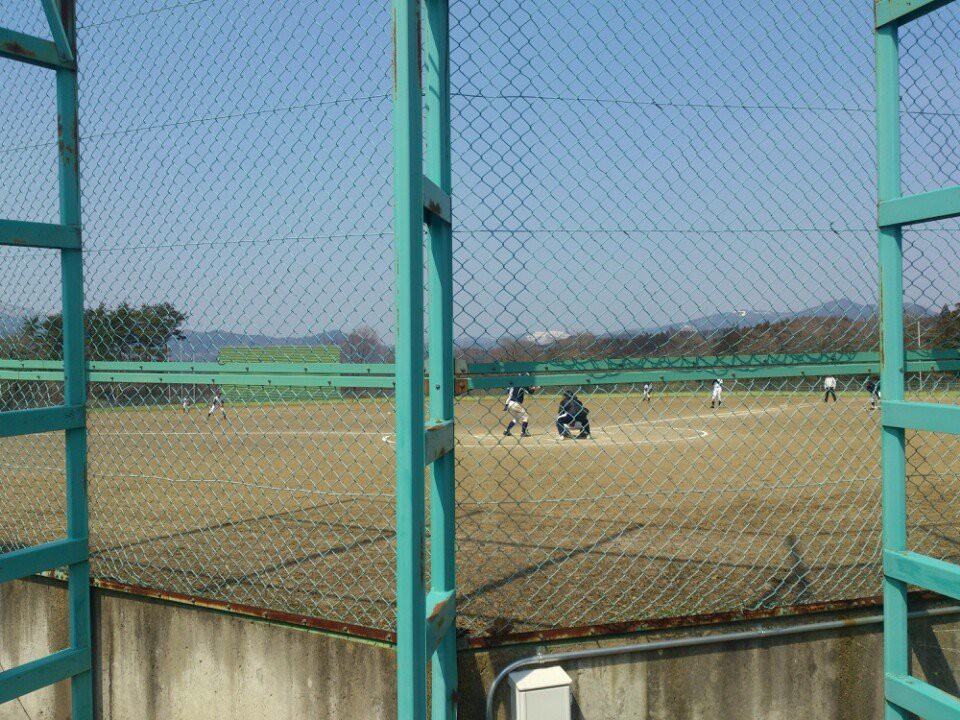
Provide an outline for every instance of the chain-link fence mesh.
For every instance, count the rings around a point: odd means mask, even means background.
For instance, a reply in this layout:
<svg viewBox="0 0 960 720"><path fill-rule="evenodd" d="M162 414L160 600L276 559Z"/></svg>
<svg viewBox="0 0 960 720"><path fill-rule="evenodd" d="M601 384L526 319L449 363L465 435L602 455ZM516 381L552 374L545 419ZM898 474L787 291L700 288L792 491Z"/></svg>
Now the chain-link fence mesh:
<svg viewBox="0 0 960 720"><path fill-rule="evenodd" d="M456 350L473 388L456 400L459 626L475 636L722 612L734 613L867 597L879 593L879 413L871 409L878 357L872 8L870 3L665 3L656 7L602 0L544 3L451 1ZM89 454L94 575L104 579L376 628L392 628L394 599L393 314L390 13L387 4L171 2L81 0L78 7L88 356L91 360ZM948 49L960 16L948 9L904 31L904 191L914 192L957 182L953 104L957 61ZM17 250L18 271L0 276L0 402L10 409L57 402L58 267ZM1 104L0 216L56 220L52 80L6 64ZM955 352L960 329L953 224L905 235L906 340L909 350ZM60 461L37 440L0 440L0 545L27 545L52 529ZM939 557L954 552L956 453L950 440L910 436L911 537ZM954 374L917 366L909 378L911 394L954 403ZM1 0L3 24L44 36L43 18L24 3ZM522 400L530 437L506 425L524 412L504 410L508 386L528 387L527 371L544 387ZM573 390L590 414L556 426L564 388ZM714 378L723 378L722 405L712 399ZM824 390L826 376L836 376L835 398Z"/></svg>
<svg viewBox="0 0 960 720"><path fill-rule="evenodd" d="M960 7L950 6L901 27L901 169L903 194L916 194L960 184L960 161L956 141L960 134L960 115L956 111L960 97L957 85L960 63L954 50L960 27ZM960 226L955 219L909 226L903 229L905 312L910 315L909 307L928 308L926 317L905 317L905 347L955 349L960 345L960 318L957 235ZM954 509L958 493L957 465L960 447L953 435L906 430L908 543L911 550L953 562L960 562L960 519ZM955 374L930 376L919 389L908 385L907 399L927 402L957 404L960 394Z"/></svg>

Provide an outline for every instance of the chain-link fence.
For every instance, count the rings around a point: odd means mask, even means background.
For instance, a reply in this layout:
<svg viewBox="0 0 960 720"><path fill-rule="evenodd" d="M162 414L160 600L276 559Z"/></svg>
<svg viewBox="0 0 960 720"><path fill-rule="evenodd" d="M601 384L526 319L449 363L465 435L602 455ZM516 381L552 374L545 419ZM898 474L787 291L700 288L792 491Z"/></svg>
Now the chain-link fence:
<svg viewBox="0 0 960 720"><path fill-rule="evenodd" d="M474 637L818 604L874 596L879 593L879 423L874 386L878 369L872 10L870 2L645 4L595 0L548 3L452 0L451 21L456 352L470 390L456 399L459 626ZM394 613L393 300L390 13L387 4L192 2L80 3L78 9L87 332L90 363L89 464L94 575L103 580L314 617L364 628L390 629ZM58 273L53 254L0 248L0 405L16 409L59 402ZM956 8L904 31L904 190L916 192L957 180L955 59L945 49L960 27ZM911 392L927 401L956 402L960 319L954 225L904 233ZM5 65L0 108L0 217L56 220L55 149L44 75ZM15 547L56 536L60 438L0 439L0 547ZM928 553L955 554L957 463L952 439L910 436L911 529ZM5 25L43 36L44 17L32 4L0 0ZM508 406L507 388L541 388ZM573 390L585 416L561 392Z"/></svg>

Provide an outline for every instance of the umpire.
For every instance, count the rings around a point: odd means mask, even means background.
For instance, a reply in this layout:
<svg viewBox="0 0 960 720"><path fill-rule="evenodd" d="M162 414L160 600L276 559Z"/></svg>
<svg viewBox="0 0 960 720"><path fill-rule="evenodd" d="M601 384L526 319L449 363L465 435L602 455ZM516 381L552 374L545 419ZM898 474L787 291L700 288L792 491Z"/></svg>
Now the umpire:
<svg viewBox="0 0 960 720"><path fill-rule="evenodd" d="M591 437L589 419L589 412L573 391L564 389L558 411L556 426L561 437L566 438L573 437L570 432L570 425L579 424L580 432L575 439L586 439Z"/></svg>

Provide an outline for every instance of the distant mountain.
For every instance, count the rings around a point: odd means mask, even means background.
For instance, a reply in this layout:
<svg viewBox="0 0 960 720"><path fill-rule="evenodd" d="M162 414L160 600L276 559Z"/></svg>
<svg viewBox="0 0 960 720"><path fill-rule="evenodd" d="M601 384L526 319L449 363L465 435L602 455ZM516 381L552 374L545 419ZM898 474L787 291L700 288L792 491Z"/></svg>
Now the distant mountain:
<svg viewBox="0 0 960 720"><path fill-rule="evenodd" d="M556 342L568 339L572 337L571 333L560 330L548 330L546 331L535 331L528 334L523 338L523 341L534 344L543 346L552 344Z"/></svg>
<svg viewBox="0 0 960 720"><path fill-rule="evenodd" d="M879 313L878 306L871 304L860 304L845 297L796 311L772 312L759 312L748 310L735 311L710 315L692 319L684 323L675 323L661 326L645 331L650 332L676 331L684 328L708 334L735 327L748 327L764 322L776 322L802 317L842 317L852 321L869 319L877 317ZM937 314L930 309L917 304L905 303L904 310L908 315L926 317Z"/></svg>
<svg viewBox="0 0 960 720"><path fill-rule="evenodd" d="M277 337L255 334L245 334L226 331L197 331L185 330L185 340L174 340L169 343L170 353L170 360L208 362L217 360L219 351L222 347L270 347L288 345L343 345L348 335L340 331L330 331L313 335L294 337Z"/></svg>
<svg viewBox="0 0 960 720"><path fill-rule="evenodd" d="M860 304L846 298L838 300L833 300L815 307L805 309L787 316L800 317L844 317L850 320L860 320L873 318L879 315L879 307L873 304L867 305ZM935 311L915 303L904 303L904 310L907 315L918 317L927 317L935 315Z"/></svg>

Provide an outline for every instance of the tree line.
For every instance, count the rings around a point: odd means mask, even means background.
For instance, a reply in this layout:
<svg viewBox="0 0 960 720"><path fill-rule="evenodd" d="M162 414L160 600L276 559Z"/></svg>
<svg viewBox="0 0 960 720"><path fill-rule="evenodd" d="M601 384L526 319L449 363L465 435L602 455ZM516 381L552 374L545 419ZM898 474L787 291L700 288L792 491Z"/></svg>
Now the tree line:
<svg viewBox="0 0 960 720"><path fill-rule="evenodd" d="M707 331L685 327L617 334L578 333L543 343L529 337L507 337L492 345L471 344L458 347L458 354L469 362L528 361L693 356L773 354L841 353L877 350L879 343L879 324L877 318L855 319L833 316L829 317L799 317ZM183 328L188 316L169 302L136 306L124 303L112 308L102 304L84 311L85 350L88 360L157 362L170 359L170 343L187 339ZM61 312L47 315L27 317L19 331L0 338L0 358L62 360L63 320ZM937 315L904 316L905 344L908 349L960 348L960 302L951 307L945 305ZM382 341L376 330L361 324L341 340L342 361L352 363L393 362L394 349Z"/></svg>
<svg viewBox="0 0 960 720"><path fill-rule="evenodd" d="M850 353L878 350L880 338L878 318L852 319L844 317L824 317L797 317L775 321L766 321L744 326L732 326L709 331L680 326L663 330L606 335L583 332L543 343L529 337L507 337L492 346L472 344L457 349L466 362L516 361L514 362L656 357ZM904 315L904 342L907 350L960 348L960 302L952 307L946 306L936 315Z"/></svg>
<svg viewBox="0 0 960 720"><path fill-rule="evenodd" d="M182 328L188 316L167 302L134 306L124 303L114 308L103 305L86 309L83 314L86 356L88 360L103 361L162 361L168 359L170 341L186 339ZM61 312L42 316L37 315L27 318L18 332L0 339L0 356L9 358L43 360L63 360L63 316Z"/></svg>

